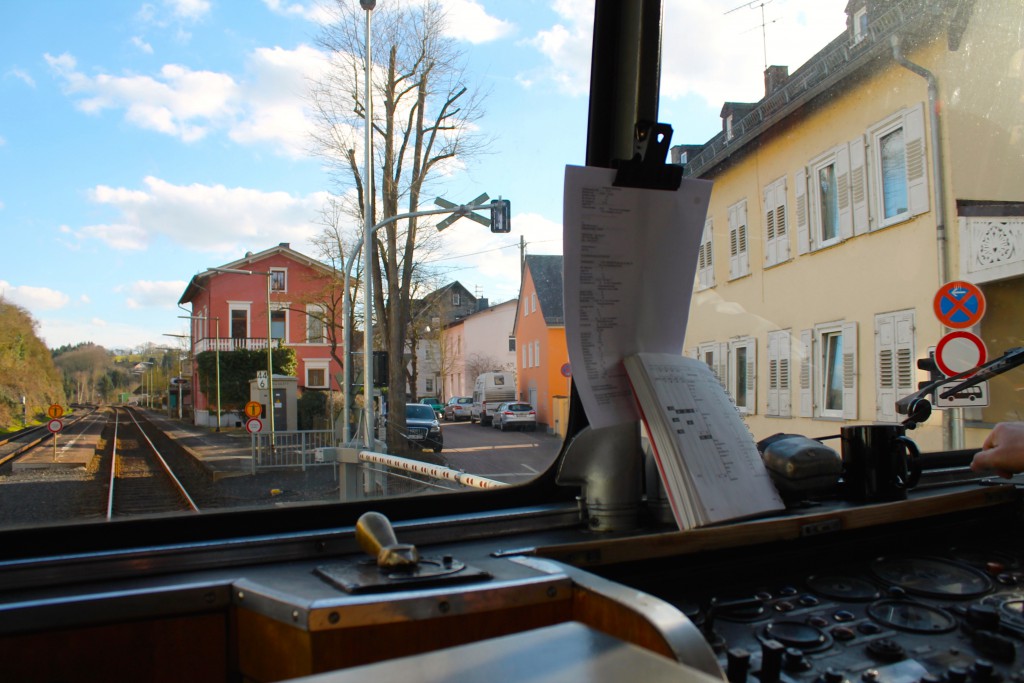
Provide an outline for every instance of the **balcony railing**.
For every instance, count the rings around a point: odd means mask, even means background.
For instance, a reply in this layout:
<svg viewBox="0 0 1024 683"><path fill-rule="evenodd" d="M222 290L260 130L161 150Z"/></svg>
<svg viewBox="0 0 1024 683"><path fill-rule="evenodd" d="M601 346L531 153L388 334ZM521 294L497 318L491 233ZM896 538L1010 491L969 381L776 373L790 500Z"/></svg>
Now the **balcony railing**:
<svg viewBox="0 0 1024 683"><path fill-rule="evenodd" d="M207 351L212 351L229 352L239 350L257 351L267 349L267 337L260 338L205 338L197 340L194 352L199 353ZM281 339L273 338L273 348L280 348L281 343Z"/></svg>

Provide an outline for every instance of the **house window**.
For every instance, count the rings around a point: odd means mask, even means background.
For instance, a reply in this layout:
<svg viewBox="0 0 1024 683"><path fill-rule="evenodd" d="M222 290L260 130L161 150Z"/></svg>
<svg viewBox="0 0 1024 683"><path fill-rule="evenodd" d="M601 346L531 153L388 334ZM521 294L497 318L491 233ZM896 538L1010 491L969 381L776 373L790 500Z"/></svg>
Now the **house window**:
<svg viewBox="0 0 1024 683"><path fill-rule="evenodd" d="M540 345L539 340L534 342L534 353L535 365L539 367L541 365L540 360Z"/></svg>
<svg viewBox="0 0 1024 683"><path fill-rule="evenodd" d="M516 340L514 336L510 336L508 339L508 351L513 354L516 350Z"/></svg>
<svg viewBox="0 0 1024 683"><path fill-rule="evenodd" d="M286 269L275 268L271 268L270 271L271 291L278 292L286 292Z"/></svg>
<svg viewBox="0 0 1024 683"><path fill-rule="evenodd" d="M786 190L786 180L784 176L764 188L765 236L765 266L771 266L788 260L790 252L789 247L789 235Z"/></svg>
<svg viewBox="0 0 1024 683"><path fill-rule="evenodd" d="M434 378L425 378L425 393L434 393Z"/></svg>
<svg viewBox="0 0 1024 683"><path fill-rule="evenodd" d="M728 392L732 398L737 408L741 414L754 414L756 410L756 342L753 338L748 337L734 340L729 343L729 369Z"/></svg>
<svg viewBox="0 0 1024 683"><path fill-rule="evenodd" d="M328 380L329 360L307 360L305 363L306 387L311 388L328 388Z"/></svg>
<svg viewBox="0 0 1024 683"><path fill-rule="evenodd" d="M913 309L875 315L876 417L877 421L896 422L900 420L895 408L896 401L915 392L915 314Z"/></svg>
<svg viewBox="0 0 1024 683"><path fill-rule="evenodd" d="M537 294L535 292L531 294L531 298L530 311L531 313L536 311L537 298Z"/></svg>
<svg viewBox="0 0 1024 683"><path fill-rule="evenodd" d="M725 388L726 384L727 369L724 363L727 352L727 348L723 350L723 345L715 342L709 342L698 345L697 357L710 367L718 380Z"/></svg>
<svg viewBox="0 0 1024 683"><path fill-rule="evenodd" d="M249 335L249 327L248 325L249 311L248 305L244 306L231 306L230 311L230 330L231 338L236 339L246 339Z"/></svg>
<svg viewBox="0 0 1024 683"><path fill-rule="evenodd" d="M853 209L851 205L850 180L851 155L849 145L844 143L812 161L804 173L798 173L794 176L797 214L798 252L805 253L833 245L851 236L853 232Z"/></svg>
<svg viewBox="0 0 1024 683"><path fill-rule="evenodd" d="M806 330L801 333L800 416L853 419L857 419L857 324L853 322L837 322L818 325L812 330Z"/></svg>
<svg viewBox="0 0 1024 683"><path fill-rule="evenodd" d="M790 375L791 335L789 330L768 332L767 341L768 379L767 410L765 415L777 417L792 417Z"/></svg>
<svg viewBox="0 0 1024 683"><path fill-rule="evenodd" d="M326 343L325 310L323 306L319 305L307 305L306 310L306 341L309 343Z"/></svg>
<svg viewBox="0 0 1024 683"><path fill-rule="evenodd" d="M868 36L868 17L866 7L862 7L855 12L853 18L853 22L854 44L858 43Z"/></svg>
<svg viewBox="0 0 1024 683"><path fill-rule="evenodd" d="M747 203L745 199L729 207L728 213L730 248L730 280L749 274L747 210Z"/></svg>
<svg viewBox="0 0 1024 683"><path fill-rule="evenodd" d="M713 224L712 219L708 219L705 223L698 254L698 289L706 289L715 286L714 273L713 246Z"/></svg>
<svg viewBox="0 0 1024 683"><path fill-rule="evenodd" d="M868 141L873 163L869 164L876 217L875 226L881 228L903 221L928 210L928 194L924 152L924 121L921 106L917 106L899 112L869 129Z"/></svg>
<svg viewBox="0 0 1024 683"><path fill-rule="evenodd" d="M730 141L734 138L733 123L733 114L729 113L725 118L724 123L724 127L725 137L726 141Z"/></svg>
<svg viewBox="0 0 1024 683"><path fill-rule="evenodd" d="M276 309L271 311L271 337L274 339L286 340L286 318L287 320L286 310L282 309Z"/></svg>
<svg viewBox="0 0 1024 683"><path fill-rule="evenodd" d="M452 305L456 307L461 306L461 293L456 291L452 293Z"/></svg>

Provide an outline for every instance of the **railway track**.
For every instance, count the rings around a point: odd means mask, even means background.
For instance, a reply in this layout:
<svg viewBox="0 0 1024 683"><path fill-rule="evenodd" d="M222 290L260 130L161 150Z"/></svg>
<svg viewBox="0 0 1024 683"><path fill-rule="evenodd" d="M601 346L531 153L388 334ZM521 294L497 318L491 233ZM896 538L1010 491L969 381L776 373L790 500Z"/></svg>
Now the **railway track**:
<svg viewBox="0 0 1024 683"><path fill-rule="evenodd" d="M38 425L13 432L0 439L0 467L15 460L23 454L47 440L53 440L53 435L45 425ZM80 430L80 425L84 424L83 419L95 414L96 410L95 406L80 407L73 415L65 417L64 421L66 434L73 434Z"/></svg>
<svg viewBox="0 0 1024 683"><path fill-rule="evenodd" d="M107 520L128 516L170 512L199 511L197 504L169 463L171 459L164 455L146 432L145 426L129 408L115 408L114 413L114 436L109 442L110 455L104 453L103 462L109 466L106 516Z"/></svg>

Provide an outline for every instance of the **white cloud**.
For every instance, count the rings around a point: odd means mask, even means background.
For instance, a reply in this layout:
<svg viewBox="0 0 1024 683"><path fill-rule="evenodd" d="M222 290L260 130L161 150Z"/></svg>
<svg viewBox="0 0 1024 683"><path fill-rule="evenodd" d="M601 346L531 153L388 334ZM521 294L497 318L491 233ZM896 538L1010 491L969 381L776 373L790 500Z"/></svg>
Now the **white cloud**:
<svg viewBox="0 0 1024 683"><path fill-rule="evenodd" d="M19 68L10 68L6 74L6 76L15 78L22 81L31 88L35 88L36 85L34 80L29 73Z"/></svg>
<svg viewBox="0 0 1024 683"><path fill-rule="evenodd" d="M192 20L197 20L209 13L211 6L209 0L164 0L165 4L170 7L174 16L185 19Z"/></svg>
<svg viewBox="0 0 1024 683"><path fill-rule="evenodd" d="M726 101L756 102L764 97L764 81L765 51L762 36L760 8L757 4L724 14L737 5L728 3L695 3L684 0L669 0L666 5L663 44L662 96L670 99L696 93L717 110ZM788 66L791 73L845 29L845 0L780 0L766 5L764 14L768 64Z"/></svg>
<svg viewBox="0 0 1024 683"><path fill-rule="evenodd" d="M153 54L154 51L152 45L147 42L141 38L136 36L131 39L131 43L142 52L148 54Z"/></svg>
<svg viewBox="0 0 1024 683"><path fill-rule="evenodd" d="M331 20L332 12L325 2L314 0L310 2L287 2L283 0L263 0L265 6L272 12L286 16L296 17L319 24L328 24Z"/></svg>
<svg viewBox="0 0 1024 683"><path fill-rule="evenodd" d="M39 326L39 336L49 348L56 348L62 345L90 342L100 345L108 349L125 349L134 348L156 341L151 326L109 322L101 318L94 317L87 320L49 318L45 316L37 319Z"/></svg>
<svg viewBox="0 0 1024 683"><path fill-rule="evenodd" d="M553 8L563 21L539 32L528 42L549 59L549 65L542 73L517 75L517 81L526 86L540 80L552 80L566 94L577 96L588 93L592 42L593 3L586 0L556 0Z"/></svg>
<svg viewBox="0 0 1024 683"><path fill-rule="evenodd" d="M172 309L187 285L187 281L165 281L161 282L147 281L136 281L130 285L119 287L114 290L126 295L125 302L129 309L156 308Z"/></svg>
<svg viewBox="0 0 1024 683"><path fill-rule="evenodd" d="M222 185L176 185L154 177L144 179L145 189L135 189L98 186L89 193L92 201L115 208L120 215L117 223L83 228L75 233L80 240L97 239L116 249L144 249L161 237L191 249L220 252L240 251L252 245L275 244L282 241L303 243L317 233L319 213L327 198L326 193L316 193L305 196L294 196L284 192L267 192L246 188L229 188Z"/></svg>
<svg viewBox="0 0 1024 683"><path fill-rule="evenodd" d="M67 305L70 299L66 294L49 288L24 285L18 287L0 279L0 296L9 301L25 308L30 311L45 310L54 310L62 308Z"/></svg>
<svg viewBox="0 0 1024 683"><path fill-rule="evenodd" d="M450 37L460 40L464 40L473 44L481 44L495 40L511 33L514 28L511 23L489 15L481 4L476 0L442 0L442 4L447 15L447 33Z"/></svg>

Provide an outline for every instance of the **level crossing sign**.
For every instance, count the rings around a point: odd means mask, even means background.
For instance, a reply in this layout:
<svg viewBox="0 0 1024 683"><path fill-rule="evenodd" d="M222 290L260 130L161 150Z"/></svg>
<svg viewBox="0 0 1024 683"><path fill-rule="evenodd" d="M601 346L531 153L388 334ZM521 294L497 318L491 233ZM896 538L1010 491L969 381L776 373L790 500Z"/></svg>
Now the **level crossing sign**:
<svg viewBox="0 0 1024 683"><path fill-rule="evenodd" d="M933 302L933 307L935 314L940 322L947 327L958 330L966 329L978 323L984 315L986 306L984 294L976 285L963 281L953 281L942 285L936 293Z"/></svg>

